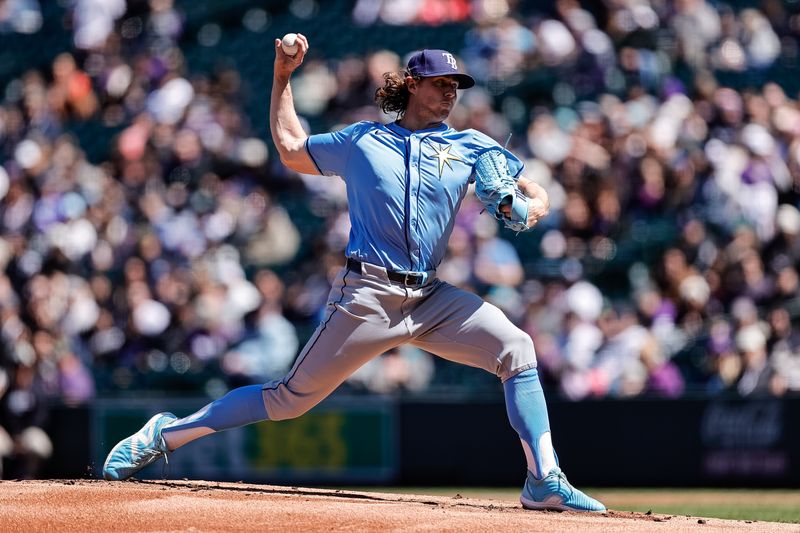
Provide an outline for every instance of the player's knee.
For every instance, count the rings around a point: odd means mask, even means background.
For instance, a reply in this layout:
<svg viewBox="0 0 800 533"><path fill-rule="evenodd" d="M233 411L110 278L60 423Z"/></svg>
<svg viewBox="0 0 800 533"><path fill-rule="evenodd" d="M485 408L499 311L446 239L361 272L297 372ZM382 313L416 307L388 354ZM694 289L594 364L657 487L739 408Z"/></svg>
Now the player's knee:
<svg viewBox="0 0 800 533"><path fill-rule="evenodd" d="M300 417L301 416L310 410L310 407L306 407L302 405L291 405L287 406L282 406L277 408L273 407L273 409L269 411L269 421L278 421L287 420Z"/></svg>
<svg viewBox="0 0 800 533"><path fill-rule="evenodd" d="M510 353L515 353L521 355L527 354L532 355L534 350L531 337L525 332L517 328L515 328L513 333L506 340L506 351Z"/></svg>
<svg viewBox="0 0 800 533"><path fill-rule="evenodd" d="M308 411L317 403L312 396L299 394L295 391L291 389L281 380L277 380L272 382L264 384L262 393L267 413L268 419L272 421L278 421L296 418L302 415Z"/></svg>
<svg viewBox="0 0 800 533"><path fill-rule="evenodd" d="M504 341L504 343L501 366L506 372L513 372L520 368L533 366L536 362L536 357L533 342L530 336L523 331L515 328L514 333L509 335Z"/></svg>

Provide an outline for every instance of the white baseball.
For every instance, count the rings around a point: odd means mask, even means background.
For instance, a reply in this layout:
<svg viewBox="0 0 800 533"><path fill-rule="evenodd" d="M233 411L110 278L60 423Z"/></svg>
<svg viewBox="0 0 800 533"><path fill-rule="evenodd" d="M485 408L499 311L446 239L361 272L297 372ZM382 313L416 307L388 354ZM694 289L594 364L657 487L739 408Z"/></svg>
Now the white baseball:
<svg viewBox="0 0 800 533"><path fill-rule="evenodd" d="M282 49L287 55L292 56L296 55L298 50L297 37L297 33L287 33L282 39L281 45Z"/></svg>

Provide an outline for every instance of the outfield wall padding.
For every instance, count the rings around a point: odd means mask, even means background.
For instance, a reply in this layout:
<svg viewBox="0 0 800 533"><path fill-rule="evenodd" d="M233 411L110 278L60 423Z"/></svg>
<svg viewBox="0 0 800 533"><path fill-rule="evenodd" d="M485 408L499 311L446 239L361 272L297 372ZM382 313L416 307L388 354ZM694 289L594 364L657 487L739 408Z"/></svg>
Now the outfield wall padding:
<svg viewBox="0 0 800 533"><path fill-rule="evenodd" d="M171 456L168 477L178 478L275 483L332 484L475 485L493 486L521 484L524 474L524 459L517 436L508 423L502 396L484 399L400 398L364 396L333 396L302 418L283 422L258 424L208 437L189 444ZM800 487L800 398L762 399L603 400L578 402L549 401L553 441L561 464L574 483L587 486L691 486ZM53 457L45 466L41 476L53 478L98 477L105 454L118 440L137 429L150 415L168 406L181 417L204 405L205 399L144 399L99 401L84 407L54 406L47 429L55 444ZM159 465L142 471L141 478L161 478L165 473Z"/></svg>

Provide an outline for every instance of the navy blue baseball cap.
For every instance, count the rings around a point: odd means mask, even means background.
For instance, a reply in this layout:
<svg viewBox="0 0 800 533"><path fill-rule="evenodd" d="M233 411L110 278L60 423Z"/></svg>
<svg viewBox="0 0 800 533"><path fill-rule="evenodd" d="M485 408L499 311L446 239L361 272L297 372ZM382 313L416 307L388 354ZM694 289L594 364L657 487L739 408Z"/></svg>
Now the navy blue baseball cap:
<svg viewBox="0 0 800 533"><path fill-rule="evenodd" d="M456 60L453 54L444 50L428 49L424 49L413 54L408 61L407 70L409 74L415 77L424 77L447 76L453 77L458 83L458 89L466 89L475 86L475 80L470 76L460 71Z"/></svg>

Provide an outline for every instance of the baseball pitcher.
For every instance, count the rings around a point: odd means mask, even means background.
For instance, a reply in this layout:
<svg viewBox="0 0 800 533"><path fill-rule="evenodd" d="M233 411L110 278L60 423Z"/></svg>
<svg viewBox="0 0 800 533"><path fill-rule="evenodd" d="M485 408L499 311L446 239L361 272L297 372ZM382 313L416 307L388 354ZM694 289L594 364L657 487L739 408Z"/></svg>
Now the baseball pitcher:
<svg viewBox="0 0 800 533"><path fill-rule="evenodd" d="M270 113L271 134L283 163L297 172L341 176L346 183L352 227L346 252L346 262L332 285L323 319L286 376L279 381L236 389L186 418L178 419L170 413L157 413L140 431L115 445L103 466L106 480L125 479L162 456L203 435L265 420L283 420L300 416L319 403L365 362L405 342L444 358L492 372L502 381L510 423L519 434L527 462L527 474L520 501L525 508L588 511L605 511L604 505L571 486L559 466L552 444L546 405L538 374L534 346L529 336L513 325L501 311L478 296L437 279L436 270L444 255L456 214L471 182L488 212L516 232L527 230L549 212L547 192L522 175L523 163L489 137L475 130L457 131L444 122L456 104L458 91L474 86L474 79L463 72L453 55L446 51L427 49L413 53L404 72L384 74L385 84L376 93L376 102L385 112L398 114L394 123L358 122L336 132L306 136L296 115L289 79L310 48L306 36L296 34L296 53L290 56L275 39L275 63Z"/></svg>

